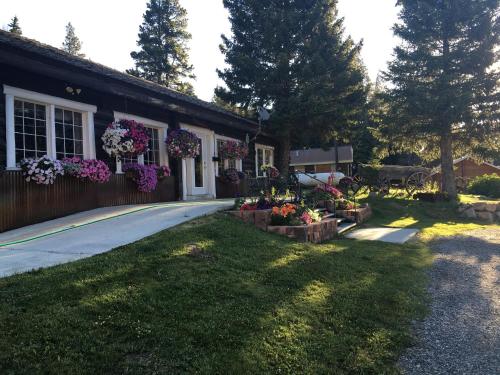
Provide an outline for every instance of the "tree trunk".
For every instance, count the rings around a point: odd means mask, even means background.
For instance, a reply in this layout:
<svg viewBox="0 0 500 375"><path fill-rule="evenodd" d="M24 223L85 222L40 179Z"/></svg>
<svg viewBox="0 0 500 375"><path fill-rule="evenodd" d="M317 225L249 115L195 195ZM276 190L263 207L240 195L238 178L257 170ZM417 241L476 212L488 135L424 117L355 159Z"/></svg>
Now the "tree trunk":
<svg viewBox="0 0 500 375"><path fill-rule="evenodd" d="M290 132L285 133L280 135L280 141L279 154L277 166L280 172L283 176L287 177L289 172L289 162L291 146L291 141Z"/></svg>
<svg viewBox="0 0 500 375"><path fill-rule="evenodd" d="M455 199L457 195L454 170L452 148L452 138L450 132L447 132L441 135L440 143L441 161L442 188L443 192L447 193L450 198Z"/></svg>

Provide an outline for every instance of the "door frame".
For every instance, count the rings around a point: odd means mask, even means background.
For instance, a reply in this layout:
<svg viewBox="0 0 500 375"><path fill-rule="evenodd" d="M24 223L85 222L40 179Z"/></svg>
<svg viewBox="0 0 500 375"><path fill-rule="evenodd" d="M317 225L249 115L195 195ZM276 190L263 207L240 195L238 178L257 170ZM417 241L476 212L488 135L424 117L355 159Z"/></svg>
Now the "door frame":
<svg viewBox="0 0 500 375"><path fill-rule="evenodd" d="M207 196L211 198L216 198L215 163L212 158L215 154L215 132L209 129L194 126L183 123L180 123L180 128L191 132L197 135L206 137L207 143L207 150L203 153L202 158L206 157L208 160L203 160L206 164L205 172L206 174L206 179L205 183L207 192L206 194L198 194L200 195ZM188 176L188 163L192 163L194 159L183 159L182 164L183 198L182 200L195 199L197 195L193 193L194 185L191 176Z"/></svg>

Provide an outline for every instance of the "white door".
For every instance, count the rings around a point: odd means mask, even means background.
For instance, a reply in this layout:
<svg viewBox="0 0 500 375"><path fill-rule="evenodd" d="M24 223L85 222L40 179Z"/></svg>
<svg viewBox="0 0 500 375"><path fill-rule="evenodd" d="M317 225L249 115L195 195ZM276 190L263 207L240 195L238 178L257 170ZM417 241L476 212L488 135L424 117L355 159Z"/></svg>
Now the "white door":
<svg viewBox="0 0 500 375"><path fill-rule="evenodd" d="M190 169L192 188L192 195L204 195L208 194L208 185L209 155L209 145L208 136L205 134L195 134L198 136L200 144L200 151L199 155L195 158L190 160L191 167Z"/></svg>

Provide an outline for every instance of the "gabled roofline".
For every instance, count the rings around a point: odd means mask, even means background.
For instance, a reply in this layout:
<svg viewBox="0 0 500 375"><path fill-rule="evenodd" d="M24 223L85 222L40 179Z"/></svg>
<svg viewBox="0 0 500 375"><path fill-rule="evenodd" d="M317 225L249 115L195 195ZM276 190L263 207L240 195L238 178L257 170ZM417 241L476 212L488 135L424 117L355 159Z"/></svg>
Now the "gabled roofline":
<svg viewBox="0 0 500 375"><path fill-rule="evenodd" d="M197 107L210 112L236 121L251 128L256 132L258 129L258 124L254 121L240 116L216 105L162 86L153 82L142 79L89 60L72 55L62 50L26 37L16 35L4 30L0 30L0 46L3 44L38 56L71 66L75 68L118 81L127 85L132 85L139 89L145 89L153 94L163 96L173 100ZM263 135L269 137L268 133Z"/></svg>

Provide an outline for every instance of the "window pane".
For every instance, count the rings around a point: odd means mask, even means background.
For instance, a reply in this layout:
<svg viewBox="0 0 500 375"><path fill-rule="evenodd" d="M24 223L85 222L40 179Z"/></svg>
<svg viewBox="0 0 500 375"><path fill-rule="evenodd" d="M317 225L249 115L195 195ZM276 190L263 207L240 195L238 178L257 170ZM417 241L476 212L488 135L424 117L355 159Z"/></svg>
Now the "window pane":
<svg viewBox="0 0 500 375"><path fill-rule="evenodd" d="M14 105L14 115L22 117L23 115L23 102L19 100L15 100Z"/></svg>
<svg viewBox="0 0 500 375"><path fill-rule="evenodd" d="M74 112L74 122L75 126L82 126L82 114L78 112Z"/></svg>
<svg viewBox="0 0 500 375"><path fill-rule="evenodd" d="M150 132L150 141L148 146L149 150L144 154L144 163L147 165L160 165L159 138L159 130L155 128L149 128Z"/></svg>
<svg viewBox="0 0 500 375"><path fill-rule="evenodd" d="M257 149L257 176L263 176L263 173L261 168L263 165L263 149Z"/></svg>
<svg viewBox="0 0 500 375"><path fill-rule="evenodd" d="M75 154L79 156L83 156L83 142L79 141L76 141L75 144Z"/></svg>
<svg viewBox="0 0 500 375"><path fill-rule="evenodd" d="M23 114L24 112L24 117L35 118L34 107L35 106L34 103L26 102L24 102L24 109Z"/></svg>
<svg viewBox="0 0 500 375"><path fill-rule="evenodd" d="M73 112L65 110L64 111L64 123L67 124L73 125Z"/></svg>
<svg viewBox="0 0 500 375"><path fill-rule="evenodd" d="M35 147L35 136L33 135L25 134L24 141L25 139L25 146L24 144L25 149L33 150L37 149Z"/></svg>
<svg viewBox="0 0 500 375"><path fill-rule="evenodd" d="M36 139L36 146L37 150L41 151L45 151L46 149L46 137L44 136L38 136Z"/></svg>
<svg viewBox="0 0 500 375"><path fill-rule="evenodd" d="M46 131L46 125L45 121L39 120L37 120L36 123L36 134L39 135L45 135Z"/></svg>
<svg viewBox="0 0 500 375"><path fill-rule="evenodd" d="M202 152L203 154L202 145L203 145L200 139L198 139L198 141L200 145L200 151L199 155L195 158L194 162L195 166L195 187L204 187L203 171L203 167Z"/></svg>
<svg viewBox="0 0 500 375"><path fill-rule="evenodd" d="M55 111L55 121L61 123L63 122L63 110L56 108Z"/></svg>
<svg viewBox="0 0 500 375"><path fill-rule="evenodd" d="M36 107L36 118L41 120L45 120L46 116L46 110L45 106L37 104Z"/></svg>

